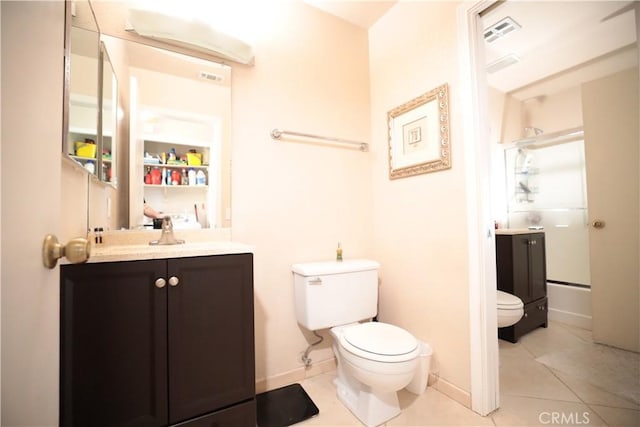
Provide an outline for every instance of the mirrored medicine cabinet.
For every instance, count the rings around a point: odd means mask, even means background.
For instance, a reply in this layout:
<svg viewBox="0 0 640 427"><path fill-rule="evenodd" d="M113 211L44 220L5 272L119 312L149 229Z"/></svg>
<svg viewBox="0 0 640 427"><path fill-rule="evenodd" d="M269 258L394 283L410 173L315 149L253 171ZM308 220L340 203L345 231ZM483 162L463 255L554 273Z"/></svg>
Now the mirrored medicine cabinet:
<svg viewBox="0 0 640 427"><path fill-rule="evenodd" d="M228 65L179 53L171 50L101 33L99 29L100 8L94 10L90 2L77 2L68 22L65 89L66 132L63 141L63 156L71 160L74 167L87 175L87 219L88 229L106 223L105 229L152 229L153 220L142 215L145 202L164 215L172 215L175 229L226 228L231 226L230 209L231 190L230 177L231 69ZM192 174L200 177L197 182L188 180Z"/></svg>

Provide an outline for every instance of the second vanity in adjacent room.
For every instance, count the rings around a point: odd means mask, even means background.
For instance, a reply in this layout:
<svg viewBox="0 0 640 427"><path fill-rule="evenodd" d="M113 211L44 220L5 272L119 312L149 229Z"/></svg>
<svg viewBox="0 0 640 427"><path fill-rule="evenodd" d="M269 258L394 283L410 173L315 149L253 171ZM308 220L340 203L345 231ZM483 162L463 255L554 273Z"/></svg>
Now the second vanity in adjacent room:
<svg viewBox="0 0 640 427"><path fill-rule="evenodd" d="M515 343L523 335L541 326L547 327L548 321L547 317L548 309L546 286L546 267L545 234L541 230L519 229L498 229L496 233L496 249L497 289L514 295L522 300L524 304L524 315L517 323L511 326L497 329L499 338Z"/></svg>
<svg viewBox="0 0 640 427"><path fill-rule="evenodd" d="M157 246L141 245L95 246L88 264L66 264L61 266L60 426L115 425L164 426L170 425L191 426L218 425L254 427L256 422L253 288L253 255L249 246L230 242L188 242L182 245Z"/></svg>

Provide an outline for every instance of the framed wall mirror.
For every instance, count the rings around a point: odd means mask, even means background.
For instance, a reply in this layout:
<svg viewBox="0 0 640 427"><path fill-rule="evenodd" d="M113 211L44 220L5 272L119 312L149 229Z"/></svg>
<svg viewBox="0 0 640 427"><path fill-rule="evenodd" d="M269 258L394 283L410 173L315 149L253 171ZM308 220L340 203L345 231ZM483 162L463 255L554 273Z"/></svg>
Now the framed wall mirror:
<svg viewBox="0 0 640 427"><path fill-rule="evenodd" d="M153 228L153 220L143 215L145 202L163 215L172 215L174 229L231 228L230 202L231 198L231 66L179 53L163 47L154 47L122 37L101 34L91 4L87 2L74 2L75 14L68 13L70 26L67 30L67 41L70 48L68 69L72 71L65 82L67 122L63 146L63 156L72 160L73 169L91 172L83 190L77 182L64 190L70 194L86 191L86 228L107 230L148 229ZM63 213L70 223L81 218L77 208ZM89 154L86 159L77 154Z"/></svg>
<svg viewBox="0 0 640 427"><path fill-rule="evenodd" d="M91 228L111 224L104 229L153 229L153 219L145 216L143 207L145 203L163 215L171 215L174 229L227 228L231 225L230 210L231 188L230 178L231 68L226 65L185 55L112 36L102 35L101 39L108 53L109 63L117 79L119 102L112 103L117 113L103 111L119 124L114 133L117 143L111 143L118 156L118 165L112 167L112 176L117 171L117 193L106 196L99 186L89 185L89 223ZM108 127L104 127L104 146L108 143ZM104 203L104 197L110 198L111 203ZM111 210L109 218L105 218L104 213ZM110 164L103 162L103 168Z"/></svg>
<svg viewBox="0 0 640 427"><path fill-rule="evenodd" d="M100 180L117 188L117 174L118 134L117 130L118 120L118 80L105 45L101 42L101 75L100 79L101 85L101 104L99 125L100 129L98 166Z"/></svg>
<svg viewBox="0 0 640 427"><path fill-rule="evenodd" d="M62 155L74 161L72 164L82 167L91 174L97 174L97 146L99 131L99 91L100 33L89 2L78 2L76 6L86 8L89 19L80 26L76 25L71 3L67 1L67 20L72 24L68 26L65 47L64 134L62 142Z"/></svg>

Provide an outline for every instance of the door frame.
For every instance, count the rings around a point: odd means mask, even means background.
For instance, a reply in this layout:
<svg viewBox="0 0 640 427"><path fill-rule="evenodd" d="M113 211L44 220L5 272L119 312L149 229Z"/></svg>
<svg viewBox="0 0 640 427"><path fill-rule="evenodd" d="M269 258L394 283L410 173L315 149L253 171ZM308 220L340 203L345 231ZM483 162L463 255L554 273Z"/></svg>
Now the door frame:
<svg viewBox="0 0 640 427"><path fill-rule="evenodd" d="M497 329L495 243L495 233L492 210L490 170L491 157L488 112L488 101L482 30L479 13L494 4L497 0L480 0L473 2L463 2L458 8L458 30L460 70L460 94L458 99L462 107L463 114L466 168L467 202L467 221L469 237L469 309L470 331L471 409L484 416L497 409L499 404L498 344Z"/></svg>

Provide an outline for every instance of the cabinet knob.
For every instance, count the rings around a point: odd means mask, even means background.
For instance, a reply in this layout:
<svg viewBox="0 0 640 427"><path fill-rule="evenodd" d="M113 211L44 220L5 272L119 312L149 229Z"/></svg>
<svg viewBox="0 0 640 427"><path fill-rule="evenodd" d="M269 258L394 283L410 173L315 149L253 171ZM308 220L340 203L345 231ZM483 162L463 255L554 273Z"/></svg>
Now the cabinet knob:
<svg viewBox="0 0 640 427"><path fill-rule="evenodd" d="M156 287L161 289L161 288L165 287L166 283L166 280L163 278L158 278L157 280L156 278L155 285Z"/></svg>
<svg viewBox="0 0 640 427"><path fill-rule="evenodd" d="M177 277L173 276L169 278L169 285L173 287L177 286L179 283L179 279Z"/></svg>
<svg viewBox="0 0 640 427"><path fill-rule="evenodd" d="M605 226L605 221L601 220L596 220L592 222L592 226L597 229L603 229Z"/></svg>

